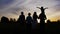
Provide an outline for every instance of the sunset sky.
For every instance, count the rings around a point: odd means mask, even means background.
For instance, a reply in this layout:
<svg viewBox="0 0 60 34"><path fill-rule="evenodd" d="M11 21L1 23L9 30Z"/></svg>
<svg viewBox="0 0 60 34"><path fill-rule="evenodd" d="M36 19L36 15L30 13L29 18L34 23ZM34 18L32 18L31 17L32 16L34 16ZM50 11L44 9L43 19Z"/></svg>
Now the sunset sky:
<svg viewBox="0 0 60 34"><path fill-rule="evenodd" d="M35 7L41 7L42 6L47 7L49 8L45 10L45 13L47 17L47 19L49 19L53 21L55 21L59 19L60 19L60 0L0 0L0 18L3 16L5 16L9 18L16 18L16 20L19 16L21 11L22 12L23 11L26 17L29 11L32 15L34 11L35 12L36 11L38 15L42 12L37 8Z"/></svg>

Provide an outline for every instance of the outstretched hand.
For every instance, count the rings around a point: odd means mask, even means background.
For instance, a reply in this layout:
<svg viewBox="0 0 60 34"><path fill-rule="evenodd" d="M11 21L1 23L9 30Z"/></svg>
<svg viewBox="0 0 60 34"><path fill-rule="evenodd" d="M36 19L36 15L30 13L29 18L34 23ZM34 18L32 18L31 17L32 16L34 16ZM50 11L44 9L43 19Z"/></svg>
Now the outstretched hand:
<svg viewBox="0 0 60 34"><path fill-rule="evenodd" d="M38 8L40 9L40 7L35 7Z"/></svg>
<svg viewBox="0 0 60 34"><path fill-rule="evenodd" d="M44 8L47 9L48 9L48 7Z"/></svg>

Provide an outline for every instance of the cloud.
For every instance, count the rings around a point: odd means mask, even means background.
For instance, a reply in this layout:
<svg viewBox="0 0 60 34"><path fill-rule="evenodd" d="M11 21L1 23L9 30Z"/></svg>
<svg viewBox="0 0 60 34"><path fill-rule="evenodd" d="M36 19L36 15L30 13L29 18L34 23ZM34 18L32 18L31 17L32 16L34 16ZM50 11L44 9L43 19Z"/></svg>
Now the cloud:
<svg viewBox="0 0 60 34"><path fill-rule="evenodd" d="M14 0L0 0L0 9L4 9L5 8L14 2Z"/></svg>
<svg viewBox="0 0 60 34"><path fill-rule="evenodd" d="M19 15L20 15L20 12L23 11L24 11L25 15L27 15L27 13L25 13L30 11L32 14L35 10L37 13L40 13L40 10L35 7L40 6L48 7L47 11L46 9L46 13L48 16L46 17L53 15L54 12L54 15L57 10L57 12L60 11L60 0L0 0L0 16L4 15L7 16ZM7 14L8 14L9 15L7 15Z"/></svg>

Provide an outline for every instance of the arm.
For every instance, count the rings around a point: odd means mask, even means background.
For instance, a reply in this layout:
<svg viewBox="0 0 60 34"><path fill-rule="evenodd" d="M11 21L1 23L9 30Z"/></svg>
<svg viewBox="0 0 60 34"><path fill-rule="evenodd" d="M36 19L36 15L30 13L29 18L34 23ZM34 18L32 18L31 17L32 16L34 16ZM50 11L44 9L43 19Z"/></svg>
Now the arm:
<svg viewBox="0 0 60 34"><path fill-rule="evenodd" d="M45 21L47 18L45 14L45 16Z"/></svg>
<svg viewBox="0 0 60 34"><path fill-rule="evenodd" d="M39 7L35 7L40 9L42 8Z"/></svg>
<svg viewBox="0 0 60 34"><path fill-rule="evenodd" d="M47 8L49 7L45 8L43 9L49 9Z"/></svg>

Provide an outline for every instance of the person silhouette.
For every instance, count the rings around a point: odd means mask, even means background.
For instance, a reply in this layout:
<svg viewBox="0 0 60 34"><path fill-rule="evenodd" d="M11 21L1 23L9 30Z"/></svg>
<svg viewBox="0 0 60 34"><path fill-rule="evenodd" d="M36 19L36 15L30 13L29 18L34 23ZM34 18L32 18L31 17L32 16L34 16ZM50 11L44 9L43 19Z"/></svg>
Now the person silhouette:
<svg viewBox="0 0 60 34"><path fill-rule="evenodd" d="M18 19L18 22L23 25L25 22L25 16L23 12L21 12L21 14Z"/></svg>
<svg viewBox="0 0 60 34"><path fill-rule="evenodd" d="M48 8L46 8L40 7L42 8L38 7L36 8L39 8L41 10L41 14L39 15L40 23L40 31L41 33L45 32L45 20L47 19L44 11L46 11L44 10Z"/></svg>
<svg viewBox="0 0 60 34"><path fill-rule="evenodd" d="M47 22L49 24L52 22L48 19Z"/></svg>
<svg viewBox="0 0 60 34"><path fill-rule="evenodd" d="M38 17L36 12L34 12L33 17L33 22L36 23L37 23L37 19Z"/></svg>
<svg viewBox="0 0 60 34"><path fill-rule="evenodd" d="M36 12L34 12L33 16L33 20L32 27L33 29L36 28L37 22L38 24L37 18L38 20L38 16Z"/></svg>
<svg viewBox="0 0 60 34"><path fill-rule="evenodd" d="M46 19L47 19L44 11L46 11L44 10L49 8L43 8L43 6L40 8L41 7L36 7L38 8L41 10L41 14L39 16L40 22L44 23Z"/></svg>
<svg viewBox="0 0 60 34"><path fill-rule="evenodd" d="M42 13L39 15L40 23L45 23L46 18L47 20L45 13Z"/></svg>
<svg viewBox="0 0 60 34"><path fill-rule="evenodd" d="M26 23L29 24L31 24L33 20L31 16L31 13L28 13L28 15L26 19Z"/></svg>
<svg viewBox="0 0 60 34"><path fill-rule="evenodd" d="M3 16L1 18L1 23L5 23L3 24L8 23L9 23L9 19L7 17Z"/></svg>
<svg viewBox="0 0 60 34"><path fill-rule="evenodd" d="M27 25L26 23L27 28L26 31L27 29L27 34L30 34L31 32L31 27L33 19L32 20L31 13L28 13L28 15L26 19L26 21Z"/></svg>
<svg viewBox="0 0 60 34"><path fill-rule="evenodd" d="M14 23L13 18L10 18L10 23Z"/></svg>

